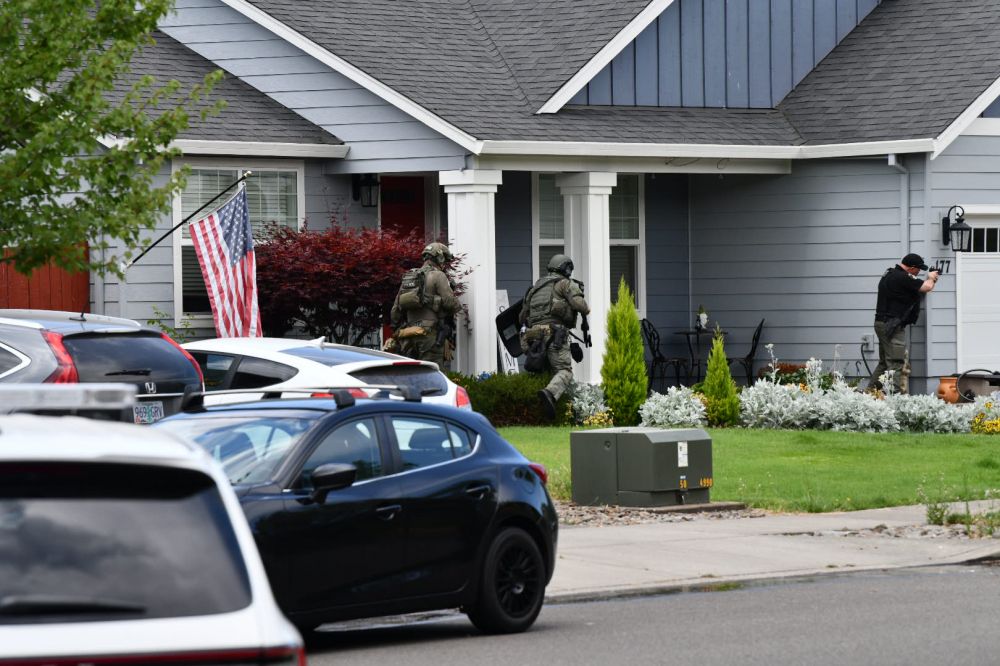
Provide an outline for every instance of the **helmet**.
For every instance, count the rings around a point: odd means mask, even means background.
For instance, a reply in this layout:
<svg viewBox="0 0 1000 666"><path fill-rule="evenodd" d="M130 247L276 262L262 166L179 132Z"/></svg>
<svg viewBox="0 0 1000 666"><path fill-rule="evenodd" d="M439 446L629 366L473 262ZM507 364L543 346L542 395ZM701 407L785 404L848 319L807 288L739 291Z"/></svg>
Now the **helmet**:
<svg viewBox="0 0 1000 666"><path fill-rule="evenodd" d="M438 242L434 242L427 245L422 252L422 259L426 260L430 260L436 264L442 265L454 258L449 249L445 244Z"/></svg>
<svg viewBox="0 0 1000 666"><path fill-rule="evenodd" d="M561 254L555 254L550 260L547 267L547 271L558 273L567 278L569 278L575 268L573 262L567 255Z"/></svg>

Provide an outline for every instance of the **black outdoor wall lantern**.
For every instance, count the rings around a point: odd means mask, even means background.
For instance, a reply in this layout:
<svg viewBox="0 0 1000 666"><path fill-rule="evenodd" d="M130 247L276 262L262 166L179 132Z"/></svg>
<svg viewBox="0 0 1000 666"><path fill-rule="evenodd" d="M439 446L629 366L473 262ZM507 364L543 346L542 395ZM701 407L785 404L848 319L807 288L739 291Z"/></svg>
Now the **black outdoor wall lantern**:
<svg viewBox="0 0 1000 666"><path fill-rule="evenodd" d="M949 209L947 213L942 219L942 240L943 244L952 246L953 251L958 252L967 252L971 251L972 243L972 228L964 220L965 211L960 205L954 205ZM955 213L955 219L953 223L951 220L953 210Z"/></svg>
<svg viewBox="0 0 1000 666"><path fill-rule="evenodd" d="M379 184L377 176L373 174L354 174L352 178L352 197L354 201L360 201L362 207L375 207L378 203L378 194Z"/></svg>

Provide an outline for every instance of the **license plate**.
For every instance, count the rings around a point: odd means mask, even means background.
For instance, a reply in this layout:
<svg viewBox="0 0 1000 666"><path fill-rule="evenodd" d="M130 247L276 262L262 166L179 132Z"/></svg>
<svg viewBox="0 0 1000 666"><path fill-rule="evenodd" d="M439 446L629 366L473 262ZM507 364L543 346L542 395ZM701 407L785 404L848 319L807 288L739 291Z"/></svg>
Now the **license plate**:
<svg viewBox="0 0 1000 666"><path fill-rule="evenodd" d="M134 423L139 424L150 424L155 422L164 418L163 402L159 401L150 401L141 403L133 406Z"/></svg>

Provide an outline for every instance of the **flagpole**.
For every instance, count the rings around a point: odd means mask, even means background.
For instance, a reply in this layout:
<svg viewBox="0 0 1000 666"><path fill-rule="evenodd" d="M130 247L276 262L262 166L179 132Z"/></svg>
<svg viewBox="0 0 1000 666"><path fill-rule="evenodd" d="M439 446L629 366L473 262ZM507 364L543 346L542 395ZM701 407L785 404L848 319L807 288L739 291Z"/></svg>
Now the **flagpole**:
<svg viewBox="0 0 1000 666"><path fill-rule="evenodd" d="M136 257L130 261L123 264L123 273L136 263L152 249L175 232L180 227L217 200L235 186L239 184L252 175L253 171L245 171L241 177L232 183L192 213L183 219L162 235L158 239L148 246Z"/></svg>

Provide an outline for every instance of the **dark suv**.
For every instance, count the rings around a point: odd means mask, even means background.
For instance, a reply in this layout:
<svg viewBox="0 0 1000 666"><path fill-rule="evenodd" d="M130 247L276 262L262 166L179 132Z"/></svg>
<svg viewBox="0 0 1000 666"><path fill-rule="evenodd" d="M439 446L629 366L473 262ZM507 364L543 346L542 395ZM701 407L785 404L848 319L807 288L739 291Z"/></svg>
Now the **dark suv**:
<svg viewBox="0 0 1000 666"><path fill-rule="evenodd" d="M160 331L142 326L133 320L92 314L41 310L20 310L0 309L0 382L33 383L121 382L136 385L139 403L112 416L118 420L137 423L151 423L179 411L184 390L197 391L203 390L203 377L199 366L189 353ZM87 416L102 417L99 412Z"/></svg>

